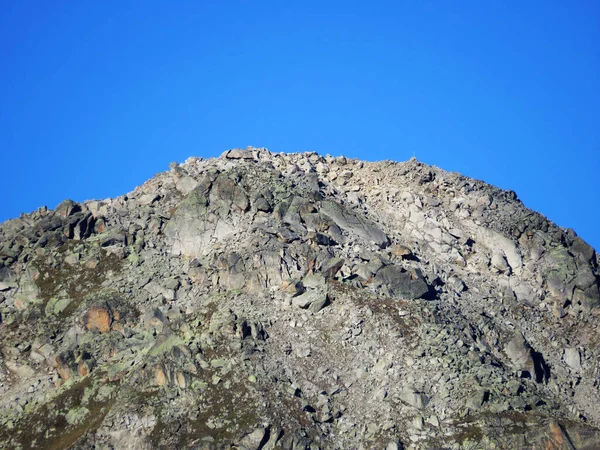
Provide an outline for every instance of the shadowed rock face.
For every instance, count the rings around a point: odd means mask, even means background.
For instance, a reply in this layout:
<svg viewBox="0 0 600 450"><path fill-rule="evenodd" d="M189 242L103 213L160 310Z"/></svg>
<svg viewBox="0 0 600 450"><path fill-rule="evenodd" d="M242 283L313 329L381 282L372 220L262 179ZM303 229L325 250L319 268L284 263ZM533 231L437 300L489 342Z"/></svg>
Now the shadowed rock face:
<svg viewBox="0 0 600 450"><path fill-rule="evenodd" d="M81 203L66 200L54 210L43 208L0 225L0 441L5 448L91 449L95 448L320 449L349 448L501 448L588 449L600 447L599 336L600 303L598 253L570 230L563 230L521 204L513 193L415 161L373 163L314 154L275 154L263 149L232 150L215 159L190 158L119 198Z"/></svg>
<svg viewBox="0 0 600 450"><path fill-rule="evenodd" d="M410 273L400 266L394 265L390 265L380 269L376 274L374 280L381 286L387 287L391 295L406 299L414 300L425 297L430 291L430 287L425 280L421 272L416 270Z"/></svg>

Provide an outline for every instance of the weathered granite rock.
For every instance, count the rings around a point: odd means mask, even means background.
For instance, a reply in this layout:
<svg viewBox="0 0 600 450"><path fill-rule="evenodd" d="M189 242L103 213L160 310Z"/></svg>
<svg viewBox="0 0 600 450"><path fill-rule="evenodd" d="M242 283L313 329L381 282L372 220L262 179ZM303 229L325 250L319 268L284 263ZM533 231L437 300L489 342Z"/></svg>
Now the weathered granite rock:
<svg viewBox="0 0 600 450"><path fill-rule="evenodd" d="M260 148L230 150L217 159L190 158L119 198L78 203L66 200L54 210L43 208L0 225L0 441L5 448L205 448L292 449L365 448L509 448L582 449L600 447L599 328L600 303L598 254L571 230L563 230L524 206L513 193L416 161L375 163L309 153L279 154Z"/></svg>
<svg viewBox="0 0 600 450"><path fill-rule="evenodd" d="M401 400L414 407L418 409L424 409L429 402L429 398L423 393L415 392L411 389L407 389L402 392L400 396Z"/></svg>
<svg viewBox="0 0 600 450"><path fill-rule="evenodd" d="M302 294L292 298L292 305L293 305L299 308L307 308L312 307L313 304L320 305L319 310L324 306L327 301L327 294L323 293L318 290L314 290L310 289L312 290L308 290ZM317 308L317 306L314 307Z"/></svg>
<svg viewBox="0 0 600 450"><path fill-rule="evenodd" d="M82 319L82 324L87 330L94 331L101 333L106 333L110 331L113 326L114 322L119 322L121 317L119 311L113 309L107 302L90 307Z"/></svg>
<svg viewBox="0 0 600 450"><path fill-rule="evenodd" d="M373 242L377 245L383 248L389 244L389 239L384 232L379 229L365 220L358 217L341 206L337 203L332 201L324 201L322 205L321 212L328 216L343 230L356 235L362 239L367 243Z"/></svg>
<svg viewBox="0 0 600 450"><path fill-rule="evenodd" d="M430 288L424 278L420 271L407 271L402 267L395 265L389 265L378 270L373 280L379 284L388 287L392 295L407 299L416 299L425 297L430 292Z"/></svg>
<svg viewBox="0 0 600 450"><path fill-rule="evenodd" d="M512 363L515 370L528 372L531 375L535 374L535 366L532 354L532 350L528 343L520 332L516 332L504 348L504 351Z"/></svg>
<svg viewBox="0 0 600 450"><path fill-rule="evenodd" d="M326 279L330 279L335 277L337 273L344 264L344 260L340 258L331 258L323 263L321 267L321 271L325 278Z"/></svg>

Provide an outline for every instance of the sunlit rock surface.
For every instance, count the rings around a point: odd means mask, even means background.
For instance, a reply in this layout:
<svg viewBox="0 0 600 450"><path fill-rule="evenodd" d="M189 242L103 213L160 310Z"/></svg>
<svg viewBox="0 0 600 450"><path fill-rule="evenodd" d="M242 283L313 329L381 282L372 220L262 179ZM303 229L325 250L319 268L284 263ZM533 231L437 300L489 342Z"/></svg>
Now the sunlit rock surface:
<svg viewBox="0 0 600 450"><path fill-rule="evenodd" d="M190 158L119 198L81 203L65 201L54 210L44 208L0 225L0 444L4 448L88 449L221 448L260 449L483 448L584 449L600 448L599 254L571 231L562 229L525 207L513 193L418 162L366 162L307 153L277 154L260 148L233 149L214 159Z"/></svg>

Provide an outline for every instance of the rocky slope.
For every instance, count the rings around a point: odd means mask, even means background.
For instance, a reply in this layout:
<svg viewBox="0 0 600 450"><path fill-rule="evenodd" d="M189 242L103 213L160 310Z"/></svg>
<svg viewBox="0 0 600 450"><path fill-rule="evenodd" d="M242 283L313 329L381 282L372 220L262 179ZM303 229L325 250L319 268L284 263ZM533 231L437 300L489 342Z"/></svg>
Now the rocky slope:
<svg viewBox="0 0 600 450"><path fill-rule="evenodd" d="M477 448L586 449L600 448L600 360L598 319L600 315L598 254L572 231L562 229L522 205L514 193L415 161L373 163L308 154L276 154L263 149L230 150L217 159L191 158L119 198L81 203L65 201L54 210L44 208L0 225L0 442L3 448L87 449L220 448L258 449Z"/></svg>

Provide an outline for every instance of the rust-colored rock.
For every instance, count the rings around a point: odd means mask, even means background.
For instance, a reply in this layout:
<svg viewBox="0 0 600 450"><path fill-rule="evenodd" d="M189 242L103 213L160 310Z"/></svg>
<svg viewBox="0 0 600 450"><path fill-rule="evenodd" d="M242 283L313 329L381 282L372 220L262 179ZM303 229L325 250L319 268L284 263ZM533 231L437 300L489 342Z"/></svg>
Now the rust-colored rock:
<svg viewBox="0 0 600 450"><path fill-rule="evenodd" d="M550 439L546 443L544 450L569 450L574 448L569 441L569 440L561 426L557 422L553 422L549 424L550 432Z"/></svg>
<svg viewBox="0 0 600 450"><path fill-rule="evenodd" d="M175 377L175 381L176 385L182 389L185 389L186 387L186 378L184 373L182 372L177 372Z"/></svg>
<svg viewBox="0 0 600 450"><path fill-rule="evenodd" d="M89 363L86 361L84 361L83 360L79 362L78 367L78 371L79 375L83 377L87 375L91 372L91 368Z"/></svg>
<svg viewBox="0 0 600 450"><path fill-rule="evenodd" d="M158 365L160 366L156 366L154 376L155 382L157 386L162 386L166 384L167 380L167 378L162 366Z"/></svg>
<svg viewBox="0 0 600 450"><path fill-rule="evenodd" d="M111 326L112 320L112 316L111 312L108 308L100 307L92 307L88 312L86 317L86 321L85 325L88 330L96 330L101 333L105 333L109 331Z"/></svg>
<svg viewBox="0 0 600 450"><path fill-rule="evenodd" d="M306 290L304 286L301 281L294 279L289 279L291 280L286 280L282 283L281 287L282 291L295 296L301 294Z"/></svg>
<svg viewBox="0 0 600 450"><path fill-rule="evenodd" d="M66 218L78 212L82 212L82 205L71 200L67 199L57 206L56 210L56 214L62 218Z"/></svg>
<svg viewBox="0 0 600 450"><path fill-rule="evenodd" d="M101 333L106 333L115 328L117 324L114 322L119 322L121 318L120 312L114 309L107 303L90 307L83 318L83 326L90 331L97 331Z"/></svg>
<svg viewBox="0 0 600 450"><path fill-rule="evenodd" d="M391 250L392 255L402 258L410 258L412 255L412 251L407 247L403 245L398 244L398 245L393 246Z"/></svg>
<svg viewBox="0 0 600 450"><path fill-rule="evenodd" d="M67 358L63 355L57 355L54 362L54 367L63 381L66 381L74 375L71 369L68 364Z"/></svg>
<svg viewBox="0 0 600 450"><path fill-rule="evenodd" d="M24 302L23 298L19 297L17 297L14 302L14 305L16 309L20 311L24 311L26 308L25 302Z"/></svg>

